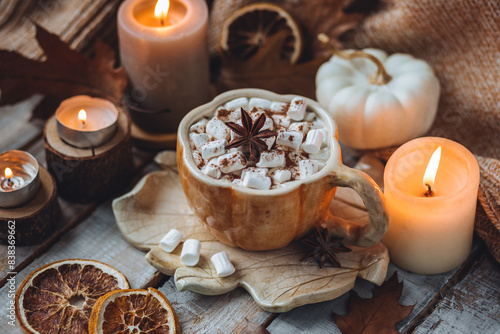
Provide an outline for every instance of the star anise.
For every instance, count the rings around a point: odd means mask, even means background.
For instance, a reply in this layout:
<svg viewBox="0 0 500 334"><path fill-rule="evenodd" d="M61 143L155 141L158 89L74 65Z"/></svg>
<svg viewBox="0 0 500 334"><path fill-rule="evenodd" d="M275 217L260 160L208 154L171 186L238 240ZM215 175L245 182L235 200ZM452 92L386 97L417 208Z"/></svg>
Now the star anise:
<svg viewBox="0 0 500 334"><path fill-rule="evenodd" d="M242 126L233 122L226 122L225 124L238 135L225 147L228 149L242 146L244 155L245 154L252 160L257 160L260 155L260 151L268 149L267 144L262 139L276 136L275 132L271 130L259 130L264 126L266 119L265 114L260 115L254 123L248 113L241 107L241 118Z"/></svg>
<svg viewBox="0 0 500 334"><path fill-rule="evenodd" d="M312 251L310 253L300 260L301 261L311 258L315 258L321 268L323 268L325 261L330 262L335 267L339 268L341 267L340 263L336 257L335 253L344 253L351 252L351 249L342 244L343 238L330 236L327 228L322 229L315 227L312 232L301 240L304 245Z"/></svg>

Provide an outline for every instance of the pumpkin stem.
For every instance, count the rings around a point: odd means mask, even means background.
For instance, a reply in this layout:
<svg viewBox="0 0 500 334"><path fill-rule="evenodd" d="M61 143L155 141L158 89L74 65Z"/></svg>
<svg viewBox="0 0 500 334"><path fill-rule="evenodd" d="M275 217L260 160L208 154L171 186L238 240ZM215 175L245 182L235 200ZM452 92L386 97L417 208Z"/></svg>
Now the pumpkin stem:
<svg viewBox="0 0 500 334"><path fill-rule="evenodd" d="M357 50L358 51L354 51L348 52L344 50L338 50L331 46L329 37L325 33L321 33L317 36L318 40L328 47L332 51L333 55L337 56L343 59L349 60L357 58L364 58L369 60L373 62L377 67L377 72L370 76L369 80L373 84L384 85L390 82L392 78L392 76L388 74L385 68L380 60L374 56L366 52Z"/></svg>

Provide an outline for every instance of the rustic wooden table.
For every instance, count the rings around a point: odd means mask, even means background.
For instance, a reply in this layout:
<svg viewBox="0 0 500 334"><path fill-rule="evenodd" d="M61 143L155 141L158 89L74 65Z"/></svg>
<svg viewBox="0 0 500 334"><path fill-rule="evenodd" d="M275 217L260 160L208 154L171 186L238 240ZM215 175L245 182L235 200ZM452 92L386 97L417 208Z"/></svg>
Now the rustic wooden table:
<svg viewBox="0 0 500 334"><path fill-rule="evenodd" d="M0 333L22 333L18 322L11 323L9 304L13 299L12 292L30 272L45 264L62 259L75 258L95 259L109 264L126 274L133 288L155 287L162 291L172 303L179 317L183 333L241 333L246 329L245 318L260 324L264 324L271 333L340 333L333 320L333 313L343 314L347 312L348 293L331 301L300 307L283 314L271 314L259 308L245 290L239 289L221 296L205 296L189 292L178 292L172 278L158 272L145 261L145 253L134 248L124 240L116 225L112 210L111 199L100 203L76 204L59 199L63 214L57 230L49 239L33 246L16 247L16 263L14 271L7 266L7 246L0 245ZM404 282L404 289L400 301L405 305L416 305L409 317L397 325L398 331L406 333L500 333L500 266L489 254L480 240L476 240L468 260L459 268L441 275L426 276L409 273L391 264L388 273L389 277L395 270ZM80 50L89 50L88 45L98 36L116 47L116 33L114 27L115 12L119 1L86 0L79 1L77 6L55 1L53 7L42 7L47 1L41 1L24 15L60 35L74 47ZM45 166L42 132L44 123L38 120L30 120L31 111L41 97L36 96L16 105L0 108L0 150L21 149L31 153ZM14 11L12 22L3 25L0 32L2 47L15 48L34 58L39 58L41 54L32 37L27 38L18 45L9 44L19 32L20 15ZM160 168L152 161L154 153L134 149L135 175L128 185L128 190L144 175ZM355 290L363 297L371 296L372 285L364 281L358 281ZM65 14L65 20L56 20L50 11ZM0 0L0 6L5 5L6 1Z"/></svg>

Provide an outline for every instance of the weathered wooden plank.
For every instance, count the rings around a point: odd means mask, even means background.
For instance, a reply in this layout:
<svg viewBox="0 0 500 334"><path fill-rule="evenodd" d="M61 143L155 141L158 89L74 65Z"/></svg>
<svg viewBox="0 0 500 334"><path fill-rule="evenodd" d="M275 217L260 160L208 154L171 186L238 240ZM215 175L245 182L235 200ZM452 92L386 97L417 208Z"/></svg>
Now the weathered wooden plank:
<svg viewBox="0 0 500 334"><path fill-rule="evenodd" d="M444 294L444 297L433 311L425 320L413 333L429 333L442 334L446 333L461 334L479 333L484 334L500 333L500 266L489 253L485 252L475 264L469 275Z"/></svg>
<svg viewBox="0 0 500 334"><path fill-rule="evenodd" d="M147 263L144 257L145 253L138 250L127 243L123 238L116 225L110 203L109 201L102 205L84 222L62 236L60 241L56 243L44 254L15 276L15 284L16 290L22 281L30 272L43 265L57 260L73 258L95 259L109 264L121 271L129 280L131 287L136 288L147 285L149 281L156 279L156 270ZM9 333L23 333L17 322L15 327L8 325L8 306L0 308L0 329ZM0 289L0 299L7 305L11 299L9 295L10 282Z"/></svg>
<svg viewBox="0 0 500 334"><path fill-rule="evenodd" d="M174 278L170 278L159 290L165 294L175 309L180 321L181 327L183 333L208 333L212 334L225 333L241 333L246 327L245 318L256 323L263 323L268 319L271 314L259 308L247 292L242 289L238 289L226 294L218 296L206 296L187 291L179 292L175 286Z"/></svg>
<svg viewBox="0 0 500 334"><path fill-rule="evenodd" d="M273 334L288 333L340 333L333 320L332 313L345 314L348 312L348 293L337 299L317 304L309 305L295 309L287 313L281 314L272 322L268 328ZM405 305L411 305L416 304L414 310L406 320L398 324L398 330L403 331L408 325L420 312L448 281L452 277L456 270L440 275L420 275L407 272L390 263L387 277L389 277L397 270L399 278L404 280L404 288L400 302ZM362 298L366 298L371 297L373 285L363 280L358 280L354 289Z"/></svg>

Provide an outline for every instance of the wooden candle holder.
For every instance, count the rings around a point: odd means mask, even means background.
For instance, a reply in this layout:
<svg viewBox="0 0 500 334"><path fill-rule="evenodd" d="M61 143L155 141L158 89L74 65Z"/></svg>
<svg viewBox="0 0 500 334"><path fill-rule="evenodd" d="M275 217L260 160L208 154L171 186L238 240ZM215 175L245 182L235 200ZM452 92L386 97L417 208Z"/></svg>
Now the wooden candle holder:
<svg viewBox="0 0 500 334"><path fill-rule="evenodd" d="M129 178L133 171L133 165L130 136L131 132L131 124L129 116L120 109L118 120L118 124L116 133L111 140L98 147L85 149L77 148L65 143L59 136L57 132L57 124L55 116L48 120L44 129L46 158L48 168L56 180L60 196L68 200L81 203L86 203L101 200L107 198L129 183Z"/></svg>
<svg viewBox="0 0 500 334"><path fill-rule="evenodd" d="M10 245L15 245L19 246L39 243L51 235L57 225L60 215L60 207L57 198L57 189L54 179L46 169L40 166L39 169L39 175L41 183L40 189L34 198L28 202L19 206L11 208L0 208L0 243ZM14 236L9 240L9 234Z"/></svg>

